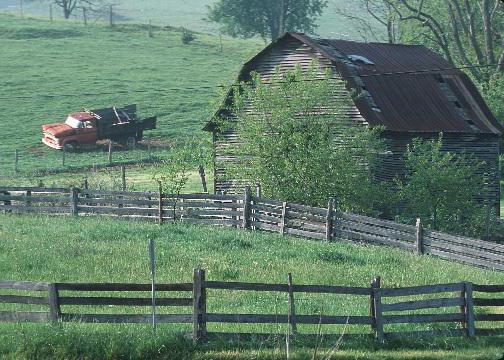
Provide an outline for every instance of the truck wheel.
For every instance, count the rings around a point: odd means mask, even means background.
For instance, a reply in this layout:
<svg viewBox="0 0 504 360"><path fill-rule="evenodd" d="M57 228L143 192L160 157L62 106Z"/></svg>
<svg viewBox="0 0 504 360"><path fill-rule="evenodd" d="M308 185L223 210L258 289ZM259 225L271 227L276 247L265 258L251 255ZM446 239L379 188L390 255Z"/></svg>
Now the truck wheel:
<svg viewBox="0 0 504 360"><path fill-rule="evenodd" d="M77 142L73 141L68 141L70 142L67 142L63 145L64 149L64 151L68 152L72 152L76 151L78 145Z"/></svg>
<svg viewBox="0 0 504 360"><path fill-rule="evenodd" d="M136 137L132 136L131 136L126 139L126 147L129 149L134 149L136 147L137 141Z"/></svg>

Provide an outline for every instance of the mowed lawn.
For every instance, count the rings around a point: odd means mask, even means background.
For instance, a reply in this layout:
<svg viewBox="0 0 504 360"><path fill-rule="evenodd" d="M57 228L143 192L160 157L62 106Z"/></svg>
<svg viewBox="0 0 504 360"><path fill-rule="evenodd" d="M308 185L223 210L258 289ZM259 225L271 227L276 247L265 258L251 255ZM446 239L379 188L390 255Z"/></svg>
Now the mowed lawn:
<svg viewBox="0 0 504 360"><path fill-rule="evenodd" d="M230 84L234 79L242 63L264 46L261 41L223 39L224 52L220 52L219 36L196 34L196 39L188 45L183 45L179 30L154 28L154 38L149 38L146 27L135 25L119 25L112 29L99 25L84 27L81 23L58 21L54 22L0 15L0 109L1 117L0 148L0 176L14 176L14 149L19 150L19 170L21 174L44 169L62 169L61 152L49 148L41 143L41 124L63 121L67 114L82 109L137 104L141 116L158 115L158 130L146 132L146 137L159 143L169 145L173 139L184 135L210 139L209 135L201 131L222 95L221 84ZM102 146L94 150L67 156L66 166L89 166L107 163L107 155ZM147 148L144 146L134 151L119 151L114 157L114 161L137 161L148 157Z"/></svg>
<svg viewBox="0 0 504 360"><path fill-rule="evenodd" d="M429 256L416 256L392 248L340 243L325 243L242 230L167 224L161 227L155 224L123 221L113 219L0 215L0 279L58 282L133 282L148 283L150 279L148 264L148 239L154 239L156 244L157 278L160 283L191 282L193 268L200 266L206 268L208 280L285 283L288 271L292 273L295 284L318 284L368 286L373 277L382 276L382 286L389 287L468 281L483 284L504 284L504 274L443 261ZM152 358L173 358L169 355L180 350L179 358L224 359L240 358L285 359L284 343L224 343L217 341L201 347L195 347L176 336L181 332L190 330L190 326L178 325L159 326L157 340L152 336L148 325L104 325L66 324L56 328L46 325L0 325L0 354L31 354L40 351L56 358L72 358L79 350L102 354L103 358L144 358L141 354L152 354L153 347L158 346L160 352L153 351ZM342 341L336 358L366 359L381 358L385 359L416 358L498 359L504 352L498 337L470 342L463 339L409 340L393 342L381 347L368 338L360 342ZM283 293L259 293L212 290L208 292L208 312L285 314L287 310L287 295ZM296 311L300 314L352 315L368 315L368 297L298 294ZM284 325L241 325L209 324L209 331L273 331L281 334L288 330ZM83 308L63 306L63 312L109 313L113 312L150 313L150 308L93 307ZM302 337L293 344L294 359L312 358L315 345L302 341ZM346 332L370 332L368 326L322 326L321 333ZM412 327L395 325L386 330L451 329L454 323ZM299 332L316 332L316 326L299 326ZM191 312L191 309L159 309L160 312ZM15 305L1 304L0 310L14 309ZM333 344L322 346L325 354ZM22 306L21 311L35 307Z"/></svg>

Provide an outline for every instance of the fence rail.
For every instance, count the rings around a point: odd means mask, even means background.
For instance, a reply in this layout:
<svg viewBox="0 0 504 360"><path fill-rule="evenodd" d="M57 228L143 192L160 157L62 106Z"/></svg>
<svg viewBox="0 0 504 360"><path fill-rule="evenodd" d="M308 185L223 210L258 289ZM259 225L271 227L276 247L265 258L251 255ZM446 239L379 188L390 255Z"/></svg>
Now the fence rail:
<svg viewBox="0 0 504 360"><path fill-rule="evenodd" d="M284 324L288 326L290 335L314 336L311 325L324 326L324 331L332 326L344 326L344 330L357 325L358 331L347 331L346 336L359 336L373 335L380 342L398 337L469 336L504 335L504 315L491 310L504 304L504 285L478 285L467 282L394 288L381 287L381 278L375 278L368 287L356 287L325 285L293 284L292 275L288 274L286 283L278 284L214 281L206 281L204 268L193 269L193 283L155 284L157 292L178 292L172 297L161 296L155 298L156 307L185 309L185 313L154 313L155 323L193 324L192 336L195 341L205 341L213 336L231 336L250 335L254 333L225 333L221 331L210 332L208 328L214 324ZM86 308L101 306L112 306L125 309L142 306L151 306L153 298L133 297L132 292L145 292L151 289L151 284L103 283L52 283L17 281L0 281L1 292L10 291L9 295L0 293L0 303L27 306L46 306L45 311L0 311L0 322L71 322L94 323L152 323L153 314L111 313L87 313ZM223 290L230 292L264 292L283 293L289 304L287 313L249 313L236 311L232 313L212 312L207 309L208 297L226 299L222 295ZM305 314L295 309L299 293L304 300L308 296L318 295L313 301L325 302L319 295L329 295L334 302L334 295L351 296L351 301L363 305L352 310L356 313L346 314ZM417 330L419 324L432 326L443 322L445 328ZM410 328L393 329L398 324L407 324ZM19 295L23 292L37 292L36 296ZM260 301L265 302L263 308L267 307L268 298L260 296ZM67 306L71 306L71 312L63 312ZM88 292L97 292L97 296L89 296ZM273 335L268 332L256 335ZM369 326L369 331L362 330ZM357 299L368 299L362 302Z"/></svg>
<svg viewBox="0 0 504 360"><path fill-rule="evenodd" d="M253 196L248 189L244 195L194 194L171 195L158 192L141 192L111 191L71 188L9 187L0 187L0 211L16 213L41 213L83 215L95 215L152 221L160 223L178 221L196 224L229 226L246 228L318 240L361 242L395 247L418 254L429 254L445 259L485 268L504 271L504 245L481 240L422 229L422 224L418 221L416 226L408 225L366 216L336 211L334 207L334 201L329 201L327 209L295 204Z"/></svg>

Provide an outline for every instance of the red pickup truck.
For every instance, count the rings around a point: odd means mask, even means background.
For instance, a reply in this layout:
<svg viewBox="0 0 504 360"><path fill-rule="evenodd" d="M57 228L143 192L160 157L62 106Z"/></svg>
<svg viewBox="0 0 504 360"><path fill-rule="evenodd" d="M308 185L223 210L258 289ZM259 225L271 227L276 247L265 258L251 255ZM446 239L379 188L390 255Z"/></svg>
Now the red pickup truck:
<svg viewBox="0 0 504 360"><path fill-rule="evenodd" d="M108 139L119 142L130 147L134 147L138 141L142 139L144 130L156 129L157 117L151 117L140 120L136 114L137 109L135 105L129 105L122 108L115 107L93 110L84 110L80 112L72 113L68 115L64 123L47 124L42 126L43 134L42 142L48 146L57 149L64 149L68 151L72 151L82 145L96 144L97 140Z"/></svg>

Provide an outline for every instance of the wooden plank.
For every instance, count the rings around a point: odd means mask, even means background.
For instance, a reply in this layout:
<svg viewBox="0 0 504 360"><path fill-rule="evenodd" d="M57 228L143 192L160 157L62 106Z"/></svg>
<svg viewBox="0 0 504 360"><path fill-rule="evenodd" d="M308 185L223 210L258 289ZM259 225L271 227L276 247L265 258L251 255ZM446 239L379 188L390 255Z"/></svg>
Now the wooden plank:
<svg viewBox="0 0 504 360"><path fill-rule="evenodd" d="M336 294L359 295L370 295L372 289L363 287L346 287L342 286L320 285L293 285L294 292L317 293L324 294L322 293L331 294Z"/></svg>
<svg viewBox="0 0 504 360"><path fill-rule="evenodd" d="M47 213L53 213L68 214L69 212L68 206L30 206L30 207L23 205L0 205L0 210L6 210L10 211L23 213L24 212Z"/></svg>
<svg viewBox="0 0 504 360"><path fill-rule="evenodd" d="M424 244L429 247L438 249L442 251L457 253L462 255L471 256L487 261L496 262L504 264L504 254L497 253L493 253L489 251L483 249L479 249L473 248L463 245L459 245L451 243L439 241L433 238L427 238L424 240Z"/></svg>
<svg viewBox="0 0 504 360"><path fill-rule="evenodd" d="M456 298L445 298L422 300L410 301L391 304L382 304L382 308L384 312L396 311L415 310L431 308L451 307L464 305L465 301L463 298L458 297Z"/></svg>
<svg viewBox="0 0 504 360"><path fill-rule="evenodd" d="M486 306L493 307L491 306L503 307L504 305L504 299L500 298L501 299L480 298L474 298L473 300L473 304L477 306Z"/></svg>
<svg viewBox="0 0 504 360"><path fill-rule="evenodd" d="M188 203L184 202L183 207L188 209L192 208L203 209L230 209L228 210L242 209L244 205L237 203L232 203L210 202L192 202ZM163 201L163 207L173 208L174 202ZM177 208L182 204L177 201Z"/></svg>
<svg viewBox="0 0 504 360"><path fill-rule="evenodd" d="M32 187L0 187L0 192L22 192L31 191L33 195L33 193L60 193L67 194L71 191L67 188L54 188Z"/></svg>
<svg viewBox="0 0 504 360"><path fill-rule="evenodd" d="M265 215L266 214L256 212L254 215L255 219L255 222L264 222L264 221L273 223L278 226L281 220L281 218L280 217Z"/></svg>
<svg viewBox="0 0 504 360"><path fill-rule="evenodd" d="M204 288L209 289L219 289L232 290L255 291L269 291L288 292L288 288L287 284L270 284L256 283L234 282L210 281L204 281Z"/></svg>
<svg viewBox="0 0 504 360"><path fill-rule="evenodd" d="M34 203L45 202L49 202L58 203L62 202L66 203L69 201L68 197L61 197L47 196L43 197L39 196L10 196L0 195L0 201L5 201L7 200L25 202L29 201Z"/></svg>
<svg viewBox="0 0 504 360"><path fill-rule="evenodd" d="M370 235L378 236L382 236L389 239L393 241L397 241L415 244L416 240L416 236L411 234L391 229L387 229L379 227L372 225L349 221L343 220L339 220L335 223L343 230L347 230L352 231L358 233L363 232Z"/></svg>
<svg viewBox="0 0 504 360"><path fill-rule="evenodd" d="M475 317L475 321L504 321L504 314L476 314Z"/></svg>
<svg viewBox="0 0 504 360"><path fill-rule="evenodd" d="M268 231L277 232L279 231L279 225L275 225L263 223L262 222L252 221L251 224L254 227L260 230L264 230Z"/></svg>
<svg viewBox="0 0 504 360"><path fill-rule="evenodd" d="M87 195L92 197L109 196L120 196L141 197L153 197L157 196L158 192L139 192L121 191L101 190L85 189L81 189L80 193L83 195Z"/></svg>
<svg viewBox="0 0 504 360"><path fill-rule="evenodd" d="M0 295L0 303L10 303L31 304L44 305L48 305L48 301L47 297L37 297L27 296L7 295Z"/></svg>
<svg viewBox="0 0 504 360"><path fill-rule="evenodd" d="M14 323L20 322L43 323L49 320L49 312L20 312L0 311L0 322L16 322Z"/></svg>
<svg viewBox="0 0 504 360"><path fill-rule="evenodd" d="M314 223L302 220L294 219L287 219L286 223L286 227L291 228L296 228L300 230L310 231L324 233L327 237L326 229L326 225L323 223L314 224Z"/></svg>
<svg viewBox="0 0 504 360"><path fill-rule="evenodd" d="M334 204L334 199L330 199L328 203L328 207L327 211L325 227L326 237L326 241L331 241L332 239L333 220Z"/></svg>
<svg viewBox="0 0 504 360"><path fill-rule="evenodd" d="M380 287L375 287L377 288L372 288L373 294L374 315L374 319L371 319L370 323L375 330L376 338L379 342L384 342L384 321L382 305L382 291Z"/></svg>
<svg viewBox="0 0 504 360"><path fill-rule="evenodd" d="M429 230L425 230L427 236L442 241L457 243L463 245L470 247L482 249L497 252L504 254L504 245L465 237L447 234L439 232Z"/></svg>
<svg viewBox="0 0 504 360"><path fill-rule="evenodd" d="M293 204L289 204L289 207L294 210L302 211L311 214L325 216L327 215L327 209L321 208L312 207L304 205Z"/></svg>
<svg viewBox="0 0 504 360"><path fill-rule="evenodd" d="M492 293L504 292L504 285L481 285L473 284L473 291L481 292Z"/></svg>
<svg viewBox="0 0 504 360"><path fill-rule="evenodd" d="M148 215L153 213L153 209L147 208L123 208L107 207L85 206L78 206L79 213L101 214L110 215Z"/></svg>
<svg viewBox="0 0 504 360"><path fill-rule="evenodd" d="M123 306L152 306L152 298L132 298L110 297L60 297L60 305L85 305L104 306L108 305ZM194 301L190 298L156 298L156 306L192 306Z"/></svg>
<svg viewBox="0 0 504 360"><path fill-rule="evenodd" d="M66 322L96 323L151 323L152 319L152 314L80 314L70 313L62 315L62 320ZM192 323L192 314L156 314L156 323Z"/></svg>
<svg viewBox="0 0 504 360"><path fill-rule="evenodd" d="M300 324L343 324L341 325L348 324L354 324L371 325L372 321L371 317L367 316L334 316L304 315L297 315L297 323Z"/></svg>
<svg viewBox="0 0 504 360"><path fill-rule="evenodd" d="M184 212L186 217L192 217L211 216L220 217L235 217L240 216L242 215L242 211L235 211L223 209L221 210L210 209L210 210L205 209L199 210L194 210L190 209Z"/></svg>
<svg viewBox="0 0 504 360"><path fill-rule="evenodd" d="M190 224L208 225L225 226L237 226L242 224L243 223L239 220L231 219L191 219L183 218L182 222Z"/></svg>
<svg viewBox="0 0 504 360"><path fill-rule="evenodd" d="M210 323L247 323L251 324L268 323L288 323L288 315L271 315L249 314L228 314L210 313L206 315L206 321Z"/></svg>
<svg viewBox="0 0 504 360"><path fill-rule="evenodd" d="M281 201L269 199L261 198L259 198L252 196L251 199L253 201L259 206L272 206L281 207L283 202Z"/></svg>
<svg viewBox="0 0 504 360"><path fill-rule="evenodd" d="M495 336L504 335L504 328L477 328L476 331L476 336Z"/></svg>
<svg viewBox="0 0 504 360"><path fill-rule="evenodd" d="M264 206L265 205L256 204L252 203L254 204L251 204L251 210L253 210L257 212L261 212L267 214L273 214L279 217L281 216L281 212L282 208L275 208Z"/></svg>
<svg viewBox="0 0 504 360"><path fill-rule="evenodd" d="M70 214L74 215L74 216L78 215L78 209L79 199L78 195L79 193L79 189L75 188L72 188L70 192Z"/></svg>
<svg viewBox="0 0 504 360"><path fill-rule="evenodd" d="M114 199L98 198L93 198L79 197L79 203L83 205L90 206L95 206L100 205L98 206L117 205L142 205L146 206L153 205L157 205L159 200L151 200L145 199L137 200L139 199L118 198Z"/></svg>
<svg viewBox="0 0 504 360"><path fill-rule="evenodd" d="M384 315L383 320L385 324L410 323L427 323L450 322L457 322L464 321L464 316L459 313L454 313L452 314L426 314L404 315Z"/></svg>
<svg viewBox="0 0 504 360"><path fill-rule="evenodd" d="M48 283L42 282L17 281L5 280L1 281L0 282L0 289L13 289L22 290L43 291L47 291L48 289Z"/></svg>
<svg viewBox="0 0 504 360"><path fill-rule="evenodd" d="M66 291L144 291L151 292L151 283L147 284L115 283L58 283L58 289L61 291L65 290ZM192 291L192 283L179 283L177 284L156 284L156 291Z"/></svg>
<svg viewBox="0 0 504 360"><path fill-rule="evenodd" d="M459 254L452 253L438 249L434 248L427 248L429 254L438 256L438 257L463 263L490 269L492 269L504 271L504 264L497 263L488 261L470 256L471 255L466 256Z"/></svg>
<svg viewBox="0 0 504 360"><path fill-rule="evenodd" d="M325 240L325 233L318 233L302 230L290 228L285 228L285 233L286 235L299 236L301 237L314 239Z"/></svg>
<svg viewBox="0 0 504 360"><path fill-rule="evenodd" d="M399 248L405 250L412 252L414 249L414 245L412 244L402 242L379 236L370 235L370 234L359 233L347 230L339 229L338 231L338 235L349 240L360 242L366 242L374 244L381 244Z"/></svg>
<svg viewBox="0 0 504 360"><path fill-rule="evenodd" d="M178 198L190 200L199 200L203 199L208 200L231 201L237 201L242 199L239 195L231 195L213 194L209 194L203 193L201 194L181 194L177 196ZM164 198L173 198L173 196L168 195L164 195Z"/></svg>
<svg viewBox="0 0 504 360"><path fill-rule="evenodd" d="M448 292L458 292L462 291L464 287L464 283L450 283L452 284L447 284L427 285L410 287L394 288L381 288L381 295L385 297L404 296L427 294L439 293Z"/></svg>
<svg viewBox="0 0 504 360"><path fill-rule="evenodd" d="M442 330L435 330L413 331L389 332L384 334L386 339L389 340L395 339L399 339L407 337L423 338L430 337L453 337L466 335L465 334L464 330L458 329L444 329Z"/></svg>
<svg viewBox="0 0 504 360"><path fill-rule="evenodd" d="M292 220L308 221L311 222L316 223L325 224L325 217L324 217L320 215L314 215L295 211L294 209L289 208L289 214L288 218Z"/></svg>
<svg viewBox="0 0 504 360"><path fill-rule="evenodd" d="M423 241L423 229L422 225L421 220L422 219L418 218L416 224L416 247L417 253L418 255L422 255L424 252L423 246L424 248Z"/></svg>
<svg viewBox="0 0 504 360"><path fill-rule="evenodd" d="M369 224L391 229L393 230L397 230L415 235L416 233L416 227L410 225L402 224L391 221L378 219L365 216L348 213L337 213L337 217L346 220Z"/></svg>

